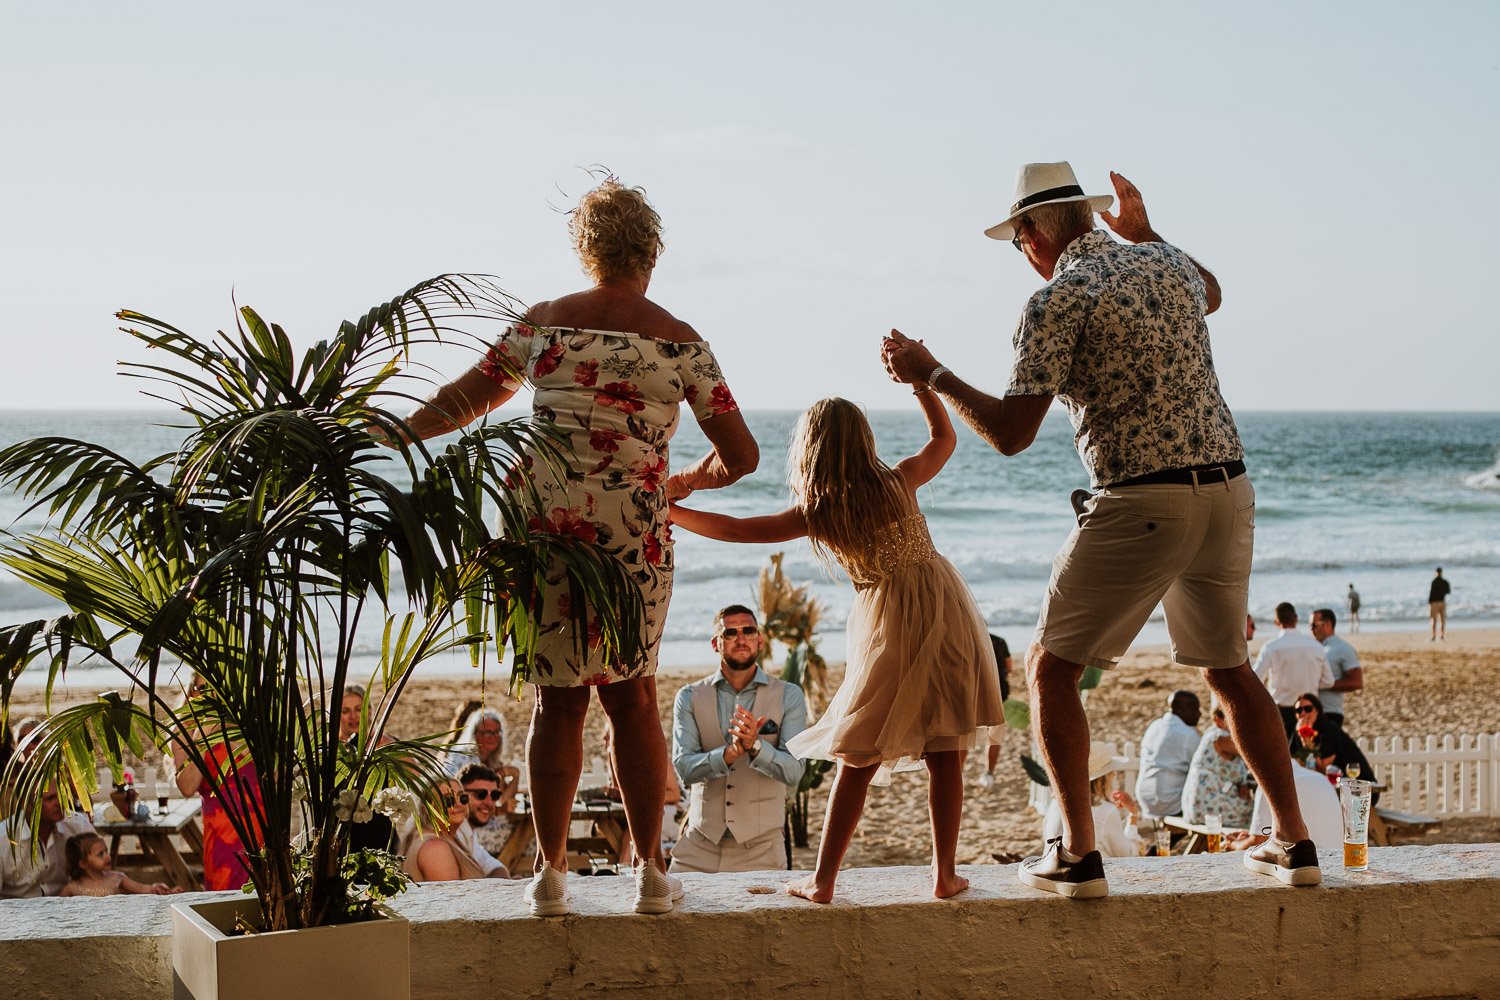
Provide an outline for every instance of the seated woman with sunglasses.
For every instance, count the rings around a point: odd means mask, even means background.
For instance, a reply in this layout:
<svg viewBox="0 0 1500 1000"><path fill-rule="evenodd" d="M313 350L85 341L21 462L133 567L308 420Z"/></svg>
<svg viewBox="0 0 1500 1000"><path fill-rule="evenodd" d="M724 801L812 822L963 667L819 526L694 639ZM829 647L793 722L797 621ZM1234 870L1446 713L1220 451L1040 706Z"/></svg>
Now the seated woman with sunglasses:
<svg viewBox="0 0 1500 1000"><path fill-rule="evenodd" d="M1368 760L1353 739L1345 733L1340 725L1324 718L1322 702L1315 694L1305 693L1297 698L1294 708L1298 729L1290 738L1290 748L1293 758L1303 762L1315 770L1324 771L1332 763L1343 775L1369 781L1375 781L1374 772ZM1379 794L1378 790L1372 794L1372 805L1378 801ZM1351 767L1358 767L1357 775L1351 774Z"/></svg>
<svg viewBox="0 0 1500 1000"><path fill-rule="evenodd" d="M477 844L468 822L470 796L456 779L450 778L437 785L435 791L444 809L445 826L435 831L424 831L421 816L403 845L403 870L416 882L430 882L485 878L510 878L508 869Z"/></svg>

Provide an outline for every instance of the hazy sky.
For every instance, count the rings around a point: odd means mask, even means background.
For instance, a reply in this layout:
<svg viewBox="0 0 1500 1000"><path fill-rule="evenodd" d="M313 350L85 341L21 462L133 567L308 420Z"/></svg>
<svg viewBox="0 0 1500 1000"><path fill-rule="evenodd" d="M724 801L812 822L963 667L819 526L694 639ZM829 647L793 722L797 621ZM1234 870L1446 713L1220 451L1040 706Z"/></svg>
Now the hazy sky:
<svg viewBox="0 0 1500 1000"><path fill-rule="evenodd" d="M590 184L581 167L602 163L647 190L669 227L651 295L711 340L744 406L793 408L834 392L880 407L910 403L878 367L878 339L892 324L921 337L966 380L1002 390L1017 311L1040 280L1011 248L980 233L1005 215L1019 163L1069 158L1089 192L1108 190L1107 170L1120 169L1142 188L1156 228L1218 273L1225 307L1210 320L1221 381L1234 409L1500 409L1494 291L1500 239L1490 218L1500 140L1500 4L1484 3L1031 4L795 3L480 3L34 4L3 0L0 118L0 296L5 342L0 407L137 406L136 384L115 375L116 360L143 357L115 328L112 311L127 306L203 334L232 323L231 292L307 344L427 275L456 270L490 272L527 302L581 288L560 213ZM471 361L456 350L435 363L455 372Z"/></svg>

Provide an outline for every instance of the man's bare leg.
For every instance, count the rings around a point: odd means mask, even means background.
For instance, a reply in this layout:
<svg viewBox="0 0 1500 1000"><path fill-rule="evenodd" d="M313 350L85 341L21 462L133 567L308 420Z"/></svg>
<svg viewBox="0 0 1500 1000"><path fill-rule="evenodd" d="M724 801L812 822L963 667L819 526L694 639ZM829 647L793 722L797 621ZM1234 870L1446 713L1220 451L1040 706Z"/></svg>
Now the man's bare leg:
<svg viewBox="0 0 1500 1000"><path fill-rule="evenodd" d="M1231 669L1203 669L1202 674L1223 707L1234 741L1267 799L1273 814L1273 838L1286 844L1308 838L1297 799L1289 752L1279 712L1263 683L1253 672L1248 661Z"/></svg>
<svg viewBox="0 0 1500 1000"><path fill-rule="evenodd" d="M1081 856L1095 850L1094 829L1088 777L1089 729L1078 686L1084 666L1059 658L1034 643L1027 652L1027 679L1032 692L1032 729L1061 811L1064 827L1063 847L1068 854Z"/></svg>

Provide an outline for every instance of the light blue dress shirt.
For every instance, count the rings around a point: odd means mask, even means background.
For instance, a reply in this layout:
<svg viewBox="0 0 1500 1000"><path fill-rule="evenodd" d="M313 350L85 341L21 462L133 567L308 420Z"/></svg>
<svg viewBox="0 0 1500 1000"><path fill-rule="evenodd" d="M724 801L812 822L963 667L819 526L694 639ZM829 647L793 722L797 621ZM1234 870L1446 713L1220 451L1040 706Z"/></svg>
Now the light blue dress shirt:
<svg viewBox="0 0 1500 1000"><path fill-rule="evenodd" d="M692 705L693 684L679 690L674 701L673 718L673 765L684 787L727 776L731 770L723 755L727 745L705 752ZM749 759L749 767L795 788L803 776L804 762L784 750L786 743L806 728L806 701L800 686L788 682L783 689L782 708L777 745L773 746L763 741L759 754ZM753 713L753 706L759 687L769 683L771 677L758 667L754 679L741 691L736 693L721 671L714 684L721 733L728 733L736 704Z"/></svg>
<svg viewBox="0 0 1500 1000"><path fill-rule="evenodd" d="M1140 750L1140 767L1134 795L1144 813L1157 817L1181 814L1182 795L1190 765L1200 741L1199 732L1170 711L1150 724L1143 737Z"/></svg>

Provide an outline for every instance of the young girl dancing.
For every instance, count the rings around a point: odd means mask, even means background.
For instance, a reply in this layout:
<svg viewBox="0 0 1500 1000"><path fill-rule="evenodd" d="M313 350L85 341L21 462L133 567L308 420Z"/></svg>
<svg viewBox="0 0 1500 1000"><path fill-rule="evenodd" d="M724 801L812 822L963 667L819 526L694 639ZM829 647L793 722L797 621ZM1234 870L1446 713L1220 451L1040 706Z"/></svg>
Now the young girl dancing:
<svg viewBox="0 0 1500 1000"><path fill-rule="evenodd" d="M60 896L108 896L122 894L174 894L182 891L162 883L147 885L136 882L117 870L112 870L110 853L102 837L96 833L84 833L71 836L65 845L65 867L70 879L61 892Z"/></svg>
<svg viewBox="0 0 1500 1000"><path fill-rule="evenodd" d="M673 522L702 536L733 542L782 542L806 535L826 565L831 554L849 575L857 591L847 624L848 652L845 679L820 721L788 743L787 750L799 757L839 761L814 875L789 887L790 893L822 904L832 901L837 873L863 810L868 785L888 783L890 771L928 767L935 897L948 898L969 886L954 870L963 796L962 770L966 751L1003 730L1003 711L993 650L982 618L958 571L934 549L914 491L936 475L954 451L957 437L939 396L921 384L915 391L928 425L929 439L918 452L890 468L878 458L870 425L857 405L837 397L816 402L800 419L791 441L789 483L795 506L777 515L739 518L672 505Z"/></svg>

